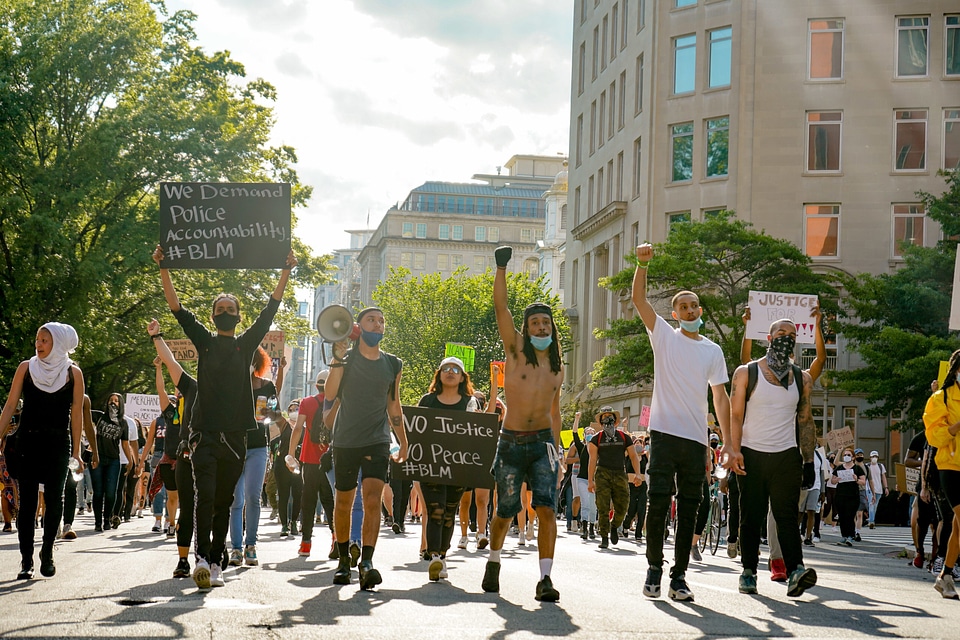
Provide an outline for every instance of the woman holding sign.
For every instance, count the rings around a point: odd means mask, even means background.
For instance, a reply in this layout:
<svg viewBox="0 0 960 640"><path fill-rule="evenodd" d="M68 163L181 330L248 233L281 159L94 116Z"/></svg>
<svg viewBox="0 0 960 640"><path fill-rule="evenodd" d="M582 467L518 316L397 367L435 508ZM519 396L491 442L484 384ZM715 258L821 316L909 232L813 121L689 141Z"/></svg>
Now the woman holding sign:
<svg viewBox="0 0 960 640"><path fill-rule="evenodd" d="M426 508L426 527L427 549L431 559L428 569L430 581L437 581L447 577L446 553L450 546L454 528L454 523L464 488L420 481ZM443 360L436 372L428 394L424 395L418 404L422 407L461 411L478 411L478 405L471 380L460 359L452 356Z"/></svg>

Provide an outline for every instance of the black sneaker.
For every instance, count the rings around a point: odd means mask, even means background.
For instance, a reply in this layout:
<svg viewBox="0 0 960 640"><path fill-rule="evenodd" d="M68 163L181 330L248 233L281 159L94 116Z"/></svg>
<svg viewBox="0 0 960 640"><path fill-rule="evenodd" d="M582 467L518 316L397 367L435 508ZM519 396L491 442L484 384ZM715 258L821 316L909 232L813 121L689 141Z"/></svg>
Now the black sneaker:
<svg viewBox="0 0 960 640"><path fill-rule="evenodd" d="M176 567L173 573L173 578L183 578L190 577L191 571L188 559L185 557L180 558Z"/></svg>
<svg viewBox="0 0 960 640"><path fill-rule="evenodd" d="M358 567L360 582L360 588L363 590L370 590L377 585L382 584L382 578L380 572L374 568L371 561L367 560L359 563Z"/></svg>
<svg viewBox="0 0 960 640"><path fill-rule="evenodd" d="M560 596L559 592L553 586L549 574L537 583L535 599L544 602L556 602L559 600Z"/></svg>
<svg viewBox="0 0 960 640"><path fill-rule="evenodd" d="M21 569L17 576L17 580L26 580L33 579L34 575L34 566L32 558L28 559L22 559L21 564Z"/></svg>
<svg viewBox="0 0 960 640"><path fill-rule="evenodd" d="M355 541L350 543L349 547L350 561L351 567L357 567L359 559L361 555L361 548L359 544Z"/></svg>
<svg viewBox="0 0 960 640"><path fill-rule="evenodd" d="M350 584L351 578L351 566L349 557L340 557L338 567L334 575L333 584L340 585L345 585Z"/></svg>
<svg viewBox="0 0 960 640"><path fill-rule="evenodd" d="M803 542L803 545L812 547L815 546L811 538L805 538Z"/></svg>
<svg viewBox="0 0 960 640"><path fill-rule="evenodd" d="M612 527L609 536L611 544L617 545L619 541L619 533L617 527Z"/></svg>
<svg viewBox="0 0 960 640"><path fill-rule="evenodd" d="M601 541L599 545L600 550L601 549L607 549L609 546L609 540L607 535L601 535Z"/></svg>
<svg viewBox="0 0 960 640"><path fill-rule="evenodd" d="M495 593L499 591L499 575L501 564L498 562L487 561L481 586L484 592Z"/></svg>
<svg viewBox="0 0 960 640"><path fill-rule="evenodd" d="M643 595L650 598L659 598L661 595L661 590L662 568L654 567L650 567L648 570L645 582L643 588Z"/></svg>
<svg viewBox="0 0 960 640"><path fill-rule="evenodd" d="M53 553L52 548L48 550L41 550L40 555L40 572L43 577L53 577L56 573L56 568L53 557Z"/></svg>
<svg viewBox="0 0 960 640"><path fill-rule="evenodd" d="M694 601L694 596L685 582L684 577L671 579L668 595L672 600L679 601Z"/></svg>
<svg viewBox="0 0 960 640"><path fill-rule="evenodd" d="M862 540L861 536L859 532L856 532L854 536L853 540L857 542L861 542Z"/></svg>
<svg viewBox="0 0 960 640"><path fill-rule="evenodd" d="M757 585L757 577L755 571L748 569L744 569L739 579L739 592L743 594L758 594Z"/></svg>
<svg viewBox="0 0 960 640"><path fill-rule="evenodd" d="M804 591L816 585L817 579L817 575L814 569L807 569L802 565L798 565L796 569L789 575L787 595L790 597L797 597L803 594Z"/></svg>
<svg viewBox="0 0 960 640"><path fill-rule="evenodd" d="M393 533L398 535L402 533L403 533L403 529L402 525L398 522L394 521L391 526Z"/></svg>
<svg viewBox="0 0 960 640"><path fill-rule="evenodd" d="M586 523L585 522L582 526L580 536L582 540L587 540L588 536L588 528Z"/></svg>

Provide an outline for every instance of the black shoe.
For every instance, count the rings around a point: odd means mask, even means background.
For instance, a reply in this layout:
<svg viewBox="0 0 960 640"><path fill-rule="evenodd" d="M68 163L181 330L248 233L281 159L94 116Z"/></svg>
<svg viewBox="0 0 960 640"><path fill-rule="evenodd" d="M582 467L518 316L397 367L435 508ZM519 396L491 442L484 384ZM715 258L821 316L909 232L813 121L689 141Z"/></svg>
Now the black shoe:
<svg viewBox="0 0 960 640"><path fill-rule="evenodd" d="M610 533L610 542L614 545L618 544L619 540L619 533L617 527L612 527Z"/></svg>
<svg viewBox="0 0 960 640"><path fill-rule="evenodd" d="M382 584L382 578L380 572L374 568L371 561L366 560L359 563L358 568L361 590L370 590L377 585Z"/></svg>
<svg viewBox="0 0 960 640"><path fill-rule="evenodd" d="M185 578L190 577L191 571L188 559L187 557L180 558L176 567L173 573L173 578Z"/></svg>
<svg viewBox="0 0 960 640"><path fill-rule="evenodd" d="M803 594L804 591L816 585L817 579L817 575L814 569L807 569L802 565L798 565L796 569L791 573L788 579L788 586L787 595L790 597L797 597Z"/></svg>
<svg viewBox="0 0 960 640"><path fill-rule="evenodd" d="M601 549L606 549L609 547L609 543L608 536L606 535L601 535L601 541L599 545L600 550Z"/></svg>
<svg viewBox="0 0 960 640"><path fill-rule="evenodd" d="M351 567L357 567L359 559L361 555L361 549L360 545L356 542L351 542L349 546L349 551L351 563Z"/></svg>
<svg viewBox="0 0 960 640"><path fill-rule="evenodd" d="M581 529L580 536L582 540L587 540L588 536L588 527L586 523L584 523Z"/></svg>
<svg viewBox="0 0 960 640"><path fill-rule="evenodd" d="M32 558L28 559L22 559L21 564L21 569L17 576L17 580L28 580L34 578L34 566Z"/></svg>
<svg viewBox="0 0 960 640"><path fill-rule="evenodd" d="M804 545L812 547L815 546L811 538L805 538L803 542Z"/></svg>
<svg viewBox="0 0 960 640"><path fill-rule="evenodd" d="M645 582L643 588L643 595L650 598L659 598L661 594L661 590L662 568L649 567L648 570Z"/></svg>
<svg viewBox="0 0 960 640"><path fill-rule="evenodd" d="M351 578L350 557L340 557L338 567L334 575L333 584L342 585L350 584Z"/></svg>
<svg viewBox="0 0 960 640"><path fill-rule="evenodd" d="M110 522L108 521L103 523L102 531L107 531L113 528Z"/></svg>
<svg viewBox="0 0 960 640"><path fill-rule="evenodd" d="M296 522L292 522L290 525L290 535L295 537L299 535L299 531Z"/></svg>
<svg viewBox="0 0 960 640"><path fill-rule="evenodd" d="M589 534L588 534L590 539L595 539L596 537L595 531L595 527L594 523L591 522L589 525Z"/></svg>
<svg viewBox="0 0 960 640"><path fill-rule="evenodd" d="M328 554L328 559L335 560L339 559L339 552L337 548L335 541Z"/></svg>
<svg viewBox="0 0 960 640"><path fill-rule="evenodd" d="M853 540L857 542L861 542L862 540L861 536L859 532L856 532L854 536Z"/></svg>
<svg viewBox="0 0 960 640"><path fill-rule="evenodd" d="M399 522L395 521L394 520L391 527L393 532L398 535L402 533L403 533L403 528Z"/></svg>
<svg viewBox="0 0 960 640"><path fill-rule="evenodd" d="M111 526L115 529L119 528L120 524L121 524L121 520L119 516L113 516L110 521Z"/></svg>
<svg viewBox="0 0 960 640"><path fill-rule="evenodd" d="M549 574L537 583L535 599L544 602L556 602L559 600L560 596L559 592L553 587Z"/></svg>
<svg viewBox="0 0 960 640"><path fill-rule="evenodd" d="M499 575L501 564L498 562L487 561L485 568L484 575L481 585L484 592L495 593L499 591Z"/></svg>
<svg viewBox="0 0 960 640"><path fill-rule="evenodd" d="M685 582L684 577L671 579L668 595L672 600L679 601L694 601L694 596Z"/></svg>
<svg viewBox="0 0 960 640"><path fill-rule="evenodd" d="M426 550L422 550L420 556L421 554L421 559L424 561L430 561L431 559L431 554Z"/></svg>
<svg viewBox="0 0 960 640"><path fill-rule="evenodd" d="M52 548L46 551L41 550L40 557L40 572L43 577L53 577L56 573L56 568L53 557L53 552Z"/></svg>
<svg viewBox="0 0 960 640"><path fill-rule="evenodd" d="M102 525L98 524L99 525L95 525L95 532L103 532L103 530L104 530Z"/></svg>

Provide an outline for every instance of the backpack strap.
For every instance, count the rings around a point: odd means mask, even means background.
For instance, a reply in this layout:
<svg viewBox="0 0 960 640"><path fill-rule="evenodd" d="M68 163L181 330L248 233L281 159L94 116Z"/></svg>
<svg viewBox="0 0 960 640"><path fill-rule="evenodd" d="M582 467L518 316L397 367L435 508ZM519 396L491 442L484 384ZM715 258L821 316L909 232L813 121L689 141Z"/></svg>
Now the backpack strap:
<svg viewBox="0 0 960 640"><path fill-rule="evenodd" d="M748 381L746 391L745 405L749 400L757 384L759 371L758 365L758 361L752 361L747 364L748 370Z"/></svg>

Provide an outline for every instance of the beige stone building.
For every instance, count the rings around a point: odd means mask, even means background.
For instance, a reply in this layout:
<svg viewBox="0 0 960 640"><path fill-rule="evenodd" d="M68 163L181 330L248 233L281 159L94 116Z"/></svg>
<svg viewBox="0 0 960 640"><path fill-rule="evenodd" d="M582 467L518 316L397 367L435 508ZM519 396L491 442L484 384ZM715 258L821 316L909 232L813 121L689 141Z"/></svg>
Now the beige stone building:
<svg viewBox="0 0 960 640"><path fill-rule="evenodd" d="M625 256L641 241L663 242L674 220L701 220L716 210L729 209L769 234L789 240L812 257L818 269L881 273L897 268L902 241L931 245L940 232L925 216L915 191L942 192L941 168L956 168L960 162L960 5L954 0L849 0L845 2L818 0L575 0L571 106L566 302L575 325L576 344L570 358L569 390L579 392L595 362L609 347L591 337L594 328L634 312L631 303L595 286L598 278L622 270ZM901 444L889 441L882 422L861 419L862 399L819 395L820 418L828 427L855 426L862 445L895 455ZM600 397L634 416L645 402L643 390L600 389ZM831 353L831 366L851 366L841 337Z"/></svg>

